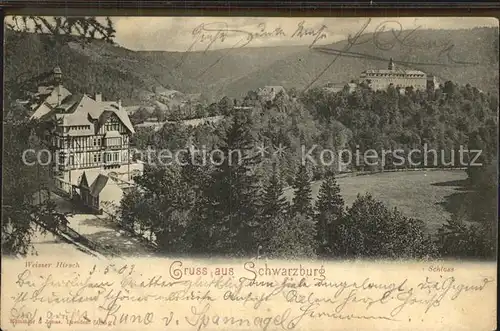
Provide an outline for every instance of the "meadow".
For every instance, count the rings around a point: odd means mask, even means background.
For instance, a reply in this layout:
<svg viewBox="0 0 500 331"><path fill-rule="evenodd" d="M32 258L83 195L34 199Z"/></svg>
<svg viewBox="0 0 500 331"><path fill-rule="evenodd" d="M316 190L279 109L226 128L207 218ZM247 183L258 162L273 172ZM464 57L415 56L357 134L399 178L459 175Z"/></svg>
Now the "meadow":
<svg viewBox="0 0 500 331"><path fill-rule="evenodd" d="M376 199L382 202L389 208L398 208L405 216L420 219L426 223L428 230L432 233L452 215L445 207L446 198L461 190L461 184L468 178L464 170L435 170L429 171L389 172L358 176L337 178L345 203L348 207L354 202L358 194L370 193ZM322 181L316 181L311 184L313 200L316 200ZM293 197L293 190L287 187L285 194L290 201Z"/></svg>

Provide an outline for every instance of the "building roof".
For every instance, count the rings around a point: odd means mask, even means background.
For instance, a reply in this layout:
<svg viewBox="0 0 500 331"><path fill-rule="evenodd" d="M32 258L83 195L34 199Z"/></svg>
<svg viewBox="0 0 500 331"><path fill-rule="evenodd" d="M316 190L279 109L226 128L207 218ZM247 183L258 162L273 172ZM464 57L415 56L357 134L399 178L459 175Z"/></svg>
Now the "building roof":
<svg viewBox="0 0 500 331"><path fill-rule="evenodd" d="M109 176L102 173L97 173L92 171L90 172L84 172L81 177L80 184L80 188L87 188L91 196L99 198L100 203L105 201L118 203L121 199L124 192L124 188L130 187L130 185L123 185L121 180L114 180ZM85 186L87 179L91 177L95 178L90 186L91 187Z"/></svg>
<svg viewBox="0 0 500 331"><path fill-rule="evenodd" d="M95 134L95 129L99 129L111 116L116 115L123 124L131 133L136 133L126 111L116 102L104 101L99 102L84 94L67 95L57 107L52 107L51 112L44 108L42 116L54 114L56 118L62 126L89 126L86 129L80 130L76 133L69 132L70 135L74 134L79 136ZM93 128L94 121L97 121L97 128Z"/></svg>
<svg viewBox="0 0 500 331"><path fill-rule="evenodd" d="M38 93L35 94L35 98L37 99L32 106L35 111L31 117L31 119L39 119L44 115L48 113L47 108L52 108L57 106L60 101L65 99L72 94L63 86L59 85L60 86L40 86L38 89Z"/></svg>
<svg viewBox="0 0 500 331"><path fill-rule="evenodd" d="M79 185L81 187L89 188L89 186L86 174L84 171L83 173L80 180Z"/></svg>
<svg viewBox="0 0 500 331"><path fill-rule="evenodd" d="M116 131L107 131L104 137L107 138L120 138L121 136L120 132Z"/></svg>
<svg viewBox="0 0 500 331"><path fill-rule="evenodd" d="M105 186L100 193L99 198L100 203L105 202L111 202L117 204L119 204L123 196L124 192L124 188L128 188L131 186L123 186L123 187L118 183L112 180L108 180L107 185L105 185Z"/></svg>
<svg viewBox="0 0 500 331"><path fill-rule="evenodd" d="M425 73L421 71L415 70L408 70L397 68L392 70L386 69L370 69L362 72L362 73L369 74L396 74L415 75L425 75Z"/></svg>
<svg viewBox="0 0 500 331"><path fill-rule="evenodd" d="M276 92L277 93L282 91L285 92L285 90L283 86L265 86L259 90L262 92L268 93L272 92Z"/></svg>
<svg viewBox="0 0 500 331"><path fill-rule="evenodd" d="M182 94L181 92L174 90L164 90L159 92L158 93L162 96L167 97L172 96L176 94Z"/></svg>
<svg viewBox="0 0 500 331"><path fill-rule="evenodd" d="M46 115L50 113L53 109L53 107L49 104L44 102L38 106L37 107L35 111L30 118L31 119L40 119L44 117Z"/></svg>
<svg viewBox="0 0 500 331"><path fill-rule="evenodd" d="M99 174L96 179L91 185L89 189L90 189L90 195L95 196L93 197L98 197L99 195L106 185L108 183L109 177L102 174Z"/></svg>

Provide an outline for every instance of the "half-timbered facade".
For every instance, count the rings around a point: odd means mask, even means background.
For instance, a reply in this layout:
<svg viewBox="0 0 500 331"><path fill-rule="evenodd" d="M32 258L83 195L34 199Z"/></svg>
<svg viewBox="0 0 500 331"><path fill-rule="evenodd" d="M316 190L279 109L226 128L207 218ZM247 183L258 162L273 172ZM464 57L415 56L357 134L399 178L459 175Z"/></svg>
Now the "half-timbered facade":
<svg viewBox="0 0 500 331"><path fill-rule="evenodd" d="M78 186L84 171L104 174L111 172L125 175L130 174L130 137L135 131L126 111L122 107L120 101L103 101L101 95L97 93L94 97L84 94L66 94L54 104L42 103L43 107L36 108L33 118L54 123L53 129L46 143L52 151L52 157L51 176L54 180L54 187L71 195L74 188ZM62 90L62 87L58 86L54 90ZM46 108L50 108L48 112Z"/></svg>

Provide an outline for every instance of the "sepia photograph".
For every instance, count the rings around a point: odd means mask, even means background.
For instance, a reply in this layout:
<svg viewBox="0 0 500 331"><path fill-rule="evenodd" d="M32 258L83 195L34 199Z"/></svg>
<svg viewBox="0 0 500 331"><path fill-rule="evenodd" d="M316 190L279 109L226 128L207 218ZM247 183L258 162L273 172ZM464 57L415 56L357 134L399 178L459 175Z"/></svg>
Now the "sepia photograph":
<svg viewBox="0 0 500 331"><path fill-rule="evenodd" d="M86 292L101 288L93 301L90 293L69 299L58 296L57 273L82 269L85 261L123 261L117 274L134 270L131 260L165 259L163 279L176 280L176 270L183 276L223 276L242 285L254 273L250 291L257 291L257 276L279 276L287 281L323 278L325 267L334 279L336 264L348 265L357 276L384 279L383 271L365 271L355 263L425 263L424 270L439 278L451 276L449 283L421 283L410 290L399 306L437 307L445 299L452 308L460 292L479 302L483 294L464 293L487 290L485 322L496 323L496 277L498 205L499 20L486 17L302 17L14 16L5 17L3 74L2 259L21 265L8 279L20 292L4 300L14 300L2 314L3 330L44 327L70 328L108 326L112 315L117 331L152 324L153 312L117 318L119 306L131 314L164 299L157 297L137 310L116 292L139 286L140 281L121 279L121 290L85 282ZM192 317L163 317L159 327L183 330L327 330L316 305L281 315L281 323L241 317L258 309L240 287L236 293L225 293L222 298L246 306L224 310L239 315L238 323L209 315L217 301L184 308ZM46 313L26 312L40 304L102 302L102 316L95 320L82 313ZM375 316L356 317L357 308L342 318L343 305L330 319L358 319L358 329L369 328ZM268 295L298 304L307 299L283 286ZM404 280L372 297L369 306L385 303L394 291L404 291ZM361 280L345 301L353 305L368 304L358 292L374 290ZM435 312L456 321L481 319L481 314L451 310ZM475 280L459 263L489 263L492 267ZM242 277L220 261L242 261ZM296 262L296 267L271 268L272 261ZM430 301L411 297L424 290L434 299ZM149 279L149 291L155 291L152 282L164 289L161 278ZM36 285L35 272L44 272L46 283ZM209 262L188 267L183 258ZM458 272L464 273L470 283L458 285ZM395 320L399 312L395 307L384 321ZM327 306L330 299L312 301L319 307ZM189 300L208 300L191 292ZM162 263L150 263L143 268L161 268ZM21 289L43 286L31 294ZM403 329L447 329L409 326ZM395 323L380 330L398 329ZM330 284L328 291L339 290Z"/></svg>

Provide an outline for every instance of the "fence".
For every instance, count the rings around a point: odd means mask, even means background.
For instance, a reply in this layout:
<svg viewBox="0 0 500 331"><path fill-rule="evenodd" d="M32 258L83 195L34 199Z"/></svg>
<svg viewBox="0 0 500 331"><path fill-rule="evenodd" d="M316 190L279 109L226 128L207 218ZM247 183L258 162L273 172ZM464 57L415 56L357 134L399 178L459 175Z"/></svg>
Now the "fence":
<svg viewBox="0 0 500 331"><path fill-rule="evenodd" d="M156 243L151 238L151 234L147 231L140 231L136 223L131 229L125 227L121 224L119 219L119 215L113 214L109 212L111 208L103 208L103 214L107 215L110 220L120 227L120 228L139 240L149 248L155 250L157 247Z"/></svg>
<svg viewBox="0 0 500 331"><path fill-rule="evenodd" d="M422 171L438 171L463 170L467 170L467 167L435 167L431 168L409 168L393 169L389 169L369 171L343 171L336 175L337 178L350 177L368 175L380 173L393 172L399 172Z"/></svg>
<svg viewBox="0 0 500 331"><path fill-rule="evenodd" d="M48 227L43 222L35 221L36 224L47 231L60 238L71 243L77 243L94 252L101 253L112 256L117 257L118 255L90 240L86 237L80 234L66 224L58 226L55 230Z"/></svg>
<svg viewBox="0 0 500 331"><path fill-rule="evenodd" d="M56 192L57 190L57 194L63 196L70 197L71 199L72 193L72 187L71 183L65 181L59 178L54 177L53 187Z"/></svg>

